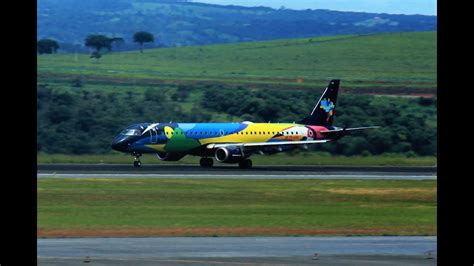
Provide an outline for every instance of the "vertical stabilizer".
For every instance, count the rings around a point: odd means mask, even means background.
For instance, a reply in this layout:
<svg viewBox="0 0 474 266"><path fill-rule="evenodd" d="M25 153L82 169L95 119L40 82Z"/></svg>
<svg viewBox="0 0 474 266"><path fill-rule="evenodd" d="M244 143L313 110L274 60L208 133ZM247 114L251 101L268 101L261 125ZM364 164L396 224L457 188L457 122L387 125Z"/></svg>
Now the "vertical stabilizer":
<svg viewBox="0 0 474 266"><path fill-rule="evenodd" d="M328 126L332 126L334 117L338 91L340 82L340 80L331 80L331 81L309 116L306 117L299 122L301 124L311 125Z"/></svg>

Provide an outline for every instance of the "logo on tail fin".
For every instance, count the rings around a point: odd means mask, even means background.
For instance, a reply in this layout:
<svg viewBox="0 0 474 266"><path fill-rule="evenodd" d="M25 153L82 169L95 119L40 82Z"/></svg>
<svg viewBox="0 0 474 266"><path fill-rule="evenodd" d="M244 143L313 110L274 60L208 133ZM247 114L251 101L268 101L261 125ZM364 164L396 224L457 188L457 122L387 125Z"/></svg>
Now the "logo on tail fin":
<svg viewBox="0 0 474 266"><path fill-rule="evenodd" d="M328 98L324 99L322 99L321 102L320 108L325 110L327 116L326 121L330 121L329 120L334 113L334 111L333 111L335 106L333 102Z"/></svg>

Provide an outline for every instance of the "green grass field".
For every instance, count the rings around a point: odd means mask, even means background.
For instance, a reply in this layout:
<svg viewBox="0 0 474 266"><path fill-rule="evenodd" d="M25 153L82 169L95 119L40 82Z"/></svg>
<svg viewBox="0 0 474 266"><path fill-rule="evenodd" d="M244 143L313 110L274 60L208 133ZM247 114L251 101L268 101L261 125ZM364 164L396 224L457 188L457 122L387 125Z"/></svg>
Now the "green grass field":
<svg viewBox="0 0 474 266"><path fill-rule="evenodd" d="M88 55L65 54L45 55L38 56L38 81L47 83L68 82L78 76L89 84L104 85L104 89L111 84L132 86L141 85L153 86L167 84L190 83L241 85L259 88L288 88L295 89L324 88L332 77L343 79L345 88L398 90L402 88L415 89L428 89L434 94L437 86L436 72L437 66L437 32L417 32L415 33L397 33L366 35L351 35L230 44L156 49L147 50L141 55L139 51L125 52L114 52L105 55L97 62L91 60Z"/></svg>
<svg viewBox="0 0 474 266"><path fill-rule="evenodd" d="M368 180L274 180L190 179L79 179L39 178L38 183L38 237L79 236L220 236L271 235L436 235L436 181Z"/></svg>
<svg viewBox="0 0 474 266"><path fill-rule="evenodd" d="M317 153L307 152L309 153L287 154L277 154L269 156L264 156L256 155L251 157L255 166L262 165L367 165L390 166L436 166L438 158L429 156L415 157L408 158L403 155L381 155L359 156L342 156L330 155L326 153ZM37 154L37 163L82 163L97 164L101 163L122 164L132 164L133 158L127 154L114 153L112 154L68 155L64 154ZM192 156L187 156L177 162L172 162L162 161L150 154L146 154L141 157L142 164L192 164L199 165L199 161L200 157Z"/></svg>

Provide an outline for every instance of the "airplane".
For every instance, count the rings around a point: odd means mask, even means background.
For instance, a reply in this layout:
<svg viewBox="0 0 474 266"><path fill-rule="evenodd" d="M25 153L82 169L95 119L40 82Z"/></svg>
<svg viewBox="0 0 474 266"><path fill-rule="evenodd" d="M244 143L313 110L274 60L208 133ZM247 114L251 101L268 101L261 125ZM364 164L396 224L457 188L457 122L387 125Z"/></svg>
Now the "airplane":
<svg viewBox="0 0 474 266"><path fill-rule="evenodd" d="M134 158L134 167L141 167L140 156L147 153L156 154L157 158L164 161L178 161L187 155L200 156L200 166L205 167L212 167L214 163L214 157L219 163L238 164L240 168L252 168L252 161L248 158L255 154L272 154L287 151L298 148L307 149L308 145L325 143L337 140L351 132L368 129L379 128L378 126L371 126L352 128L334 127L333 123L340 80L335 79L330 82L310 114L297 123L255 123L247 121L239 123L144 123L134 124L121 131L113 140L111 146L114 150L131 154Z"/></svg>

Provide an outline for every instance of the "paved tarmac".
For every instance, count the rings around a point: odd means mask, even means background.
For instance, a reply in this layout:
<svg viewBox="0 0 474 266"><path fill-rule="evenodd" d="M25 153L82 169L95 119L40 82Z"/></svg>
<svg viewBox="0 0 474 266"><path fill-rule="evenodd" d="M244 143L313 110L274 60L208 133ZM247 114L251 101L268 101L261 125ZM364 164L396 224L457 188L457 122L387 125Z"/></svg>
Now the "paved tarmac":
<svg viewBox="0 0 474 266"><path fill-rule="evenodd" d="M300 265L318 264L329 265L436 265L436 246L437 238L433 236L395 237L380 237L170 237L148 238L74 238L52 239L38 239L38 259L39 265L60 265L65 263L75 265L90 262L95 265L158 265L253 265L257 264Z"/></svg>
<svg viewBox="0 0 474 266"><path fill-rule="evenodd" d="M87 263L99 265L314 265L436 265L436 237L162 237L158 238L82 238L38 239L38 265L83 265ZM37 177L55 177L78 178L84 177L107 178L136 178L140 177L159 178L305 178L340 179L436 179L436 167L351 167L329 166L257 166L252 169L240 169L231 165L219 166L212 168L202 168L198 166L173 164L165 165L145 165L139 169L129 165L95 164L38 164Z"/></svg>
<svg viewBox="0 0 474 266"><path fill-rule="evenodd" d="M288 178L299 179L306 179L310 178L317 179L402 179L413 180L436 179L436 167L375 167L364 166L360 167L356 166L257 166L251 169L240 169L233 165L221 165L211 168L204 168L194 165L165 164L167 165L145 165L139 168L136 168L130 165L116 164L38 164L37 169L37 177L46 177L83 178L95 177L102 178L135 178L139 177L160 178L223 178L254 179L284 179Z"/></svg>

